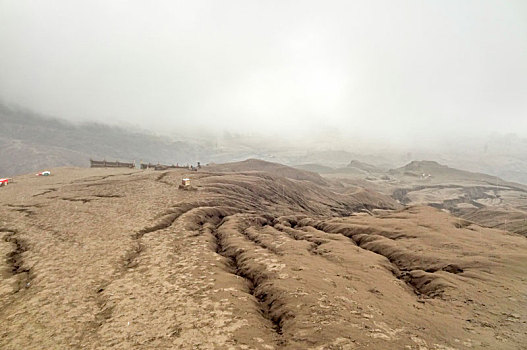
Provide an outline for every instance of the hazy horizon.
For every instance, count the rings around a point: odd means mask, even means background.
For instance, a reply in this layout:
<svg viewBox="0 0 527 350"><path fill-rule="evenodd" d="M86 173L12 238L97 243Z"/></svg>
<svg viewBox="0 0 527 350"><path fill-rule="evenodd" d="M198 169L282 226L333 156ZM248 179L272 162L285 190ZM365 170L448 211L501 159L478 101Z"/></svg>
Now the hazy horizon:
<svg viewBox="0 0 527 350"><path fill-rule="evenodd" d="M375 143L382 142L404 146L458 137L475 138L483 135L514 133L522 137L527 135L527 3L521 1L409 2L270 2L262 3L241 1L215 2L158 2L154 5L136 1L122 2L55 1L52 7L49 3L0 1L0 44L4 51L0 58L0 96L6 103L13 103L43 114L74 121L91 121L136 127L168 135L177 132L221 134L225 132L318 140L354 139Z"/></svg>

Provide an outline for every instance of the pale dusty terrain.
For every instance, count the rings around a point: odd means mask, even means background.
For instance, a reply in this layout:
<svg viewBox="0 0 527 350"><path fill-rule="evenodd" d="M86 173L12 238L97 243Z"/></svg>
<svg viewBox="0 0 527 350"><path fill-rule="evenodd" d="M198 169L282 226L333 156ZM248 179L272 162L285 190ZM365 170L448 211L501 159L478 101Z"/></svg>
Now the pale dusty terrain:
<svg viewBox="0 0 527 350"><path fill-rule="evenodd" d="M0 272L0 349L421 349L526 349L527 339L527 238L509 232L479 226L435 208L419 205L404 207L389 197L373 191L337 187L314 178L318 184L290 172L265 173L237 167L234 173L219 173L230 169L206 168L196 172L61 168L52 171L53 177L22 176L0 191ZM190 176L195 192L177 189L182 177Z"/></svg>
<svg viewBox="0 0 527 350"><path fill-rule="evenodd" d="M451 212L455 215L487 227L497 228L515 232L527 237L527 185L505 181L499 178L485 174L465 171L448 167L432 161L414 161L401 168L384 171L377 169L373 169L366 164L360 164L369 172L363 173L345 172L336 168L332 174L324 174L327 180L331 179L349 188L365 188L383 193L392 197L405 205L428 205Z"/></svg>

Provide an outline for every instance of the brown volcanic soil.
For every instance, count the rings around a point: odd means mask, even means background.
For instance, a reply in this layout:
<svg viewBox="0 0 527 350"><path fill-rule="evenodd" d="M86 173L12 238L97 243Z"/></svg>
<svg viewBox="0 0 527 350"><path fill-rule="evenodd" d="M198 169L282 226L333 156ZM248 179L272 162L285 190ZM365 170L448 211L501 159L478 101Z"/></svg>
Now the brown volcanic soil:
<svg viewBox="0 0 527 350"><path fill-rule="evenodd" d="M296 180L307 180L319 185L327 185L327 181L325 180L317 173L305 170L297 169L281 164L254 159L248 159L244 161L221 164L215 164L207 167L207 171L222 172L232 172L255 171L264 171L279 176Z"/></svg>
<svg viewBox="0 0 527 350"><path fill-rule="evenodd" d="M332 188L261 172L224 173L168 171L164 172L98 169L56 169L51 177L22 176L0 191L0 274L0 349L426 349L521 349L527 342L527 239L504 231L477 226L425 205L401 209L391 198L371 192L336 193ZM189 175L197 191L178 190L179 181Z"/></svg>
<svg viewBox="0 0 527 350"><path fill-rule="evenodd" d="M494 176L455 169L430 161L414 161L403 167L383 173L383 172L358 175L340 173L324 174L328 181L339 183L347 189L366 188L373 192L377 191L390 196L403 204L411 206L426 205L446 210L457 216L486 227L502 229L523 235L527 237L527 186L521 184L505 181Z"/></svg>

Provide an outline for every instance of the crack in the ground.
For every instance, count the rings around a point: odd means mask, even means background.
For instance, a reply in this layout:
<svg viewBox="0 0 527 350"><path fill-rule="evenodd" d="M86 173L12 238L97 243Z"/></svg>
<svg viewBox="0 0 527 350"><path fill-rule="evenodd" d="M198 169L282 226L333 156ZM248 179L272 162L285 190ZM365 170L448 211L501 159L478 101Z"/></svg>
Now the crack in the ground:
<svg viewBox="0 0 527 350"><path fill-rule="evenodd" d="M135 242L133 247L131 248L133 249L128 250L124 258L124 268L129 269L137 267L138 263L137 259L139 256L144 250L144 245L140 242Z"/></svg>
<svg viewBox="0 0 527 350"><path fill-rule="evenodd" d="M63 197L65 198L59 198L65 201L76 202L82 202L84 204L92 201L95 199L85 198L69 198Z"/></svg>
<svg viewBox="0 0 527 350"><path fill-rule="evenodd" d="M75 180L70 182L70 184L79 184L88 185L96 181L99 181L107 179L111 177L122 176L127 176L135 174L137 172L132 172L132 173L112 174L107 175L103 176L96 176L86 177L81 179Z"/></svg>
<svg viewBox="0 0 527 350"><path fill-rule="evenodd" d="M170 213L172 214L167 214L160 218L162 219L152 226L149 226L142 229L133 235L133 238L136 240L140 239L146 234L150 233L169 228L179 217L181 215L177 213Z"/></svg>
<svg viewBox="0 0 527 350"><path fill-rule="evenodd" d="M31 205L25 205L21 204L19 205L7 204L8 207L12 210L17 212L22 213L29 217L35 214L35 211L31 209L33 208L41 208L41 205L37 204Z"/></svg>
<svg viewBox="0 0 527 350"><path fill-rule="evenodd" d="M13 229L4 228L0 228L0 232L5 233L4 240L14 246L12 250L6 255L6 261L10 268L10 272L12 276L18 276L18 282L14 292L16 293L24 288L28 288L30 285L30 281L32 278L31 269L25 265L23 256L28 250L28 245L24 240L18 237L18 231Z"/></svg>
<svg viewBox="0 0 527 350"><path fill-rule="evenodd" d="M163 179L170 173L168 172L164 172L162 173L156 177L156 181L161 182L168 185L175 185L166 181L163 181Z"/></svg>
<svg viewBox="0 0 527 350"><path fill-rule="evenodd" d="M57 191L57 189L55 188L51 188L46 190L45 190L42 192L34 195L31 197L36 197L44 195L50 193Z"/></svg>

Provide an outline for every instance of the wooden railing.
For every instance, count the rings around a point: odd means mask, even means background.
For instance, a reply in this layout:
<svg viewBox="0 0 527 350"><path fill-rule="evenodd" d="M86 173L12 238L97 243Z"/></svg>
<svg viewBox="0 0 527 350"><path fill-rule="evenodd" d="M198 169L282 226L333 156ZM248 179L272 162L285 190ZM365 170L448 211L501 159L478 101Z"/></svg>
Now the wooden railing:
<svg viewBox="0 0 527 350"><path fill-rule="evenodd" d="M131 163L121 162L117 161L113 162L109 162L105 160L99 161L90 159L91 167L92 168L135 168L135 162Z"/></svg>
<svg viewBox="0 0 527 350"><path fill-rule="evenodd" d="M191 165L178 165L180 164L172 165L155 164L149 163L147 164L141 163L140 167L144 170L147 169L152 168L156 170L178 169L191 169Z"/></svg>

